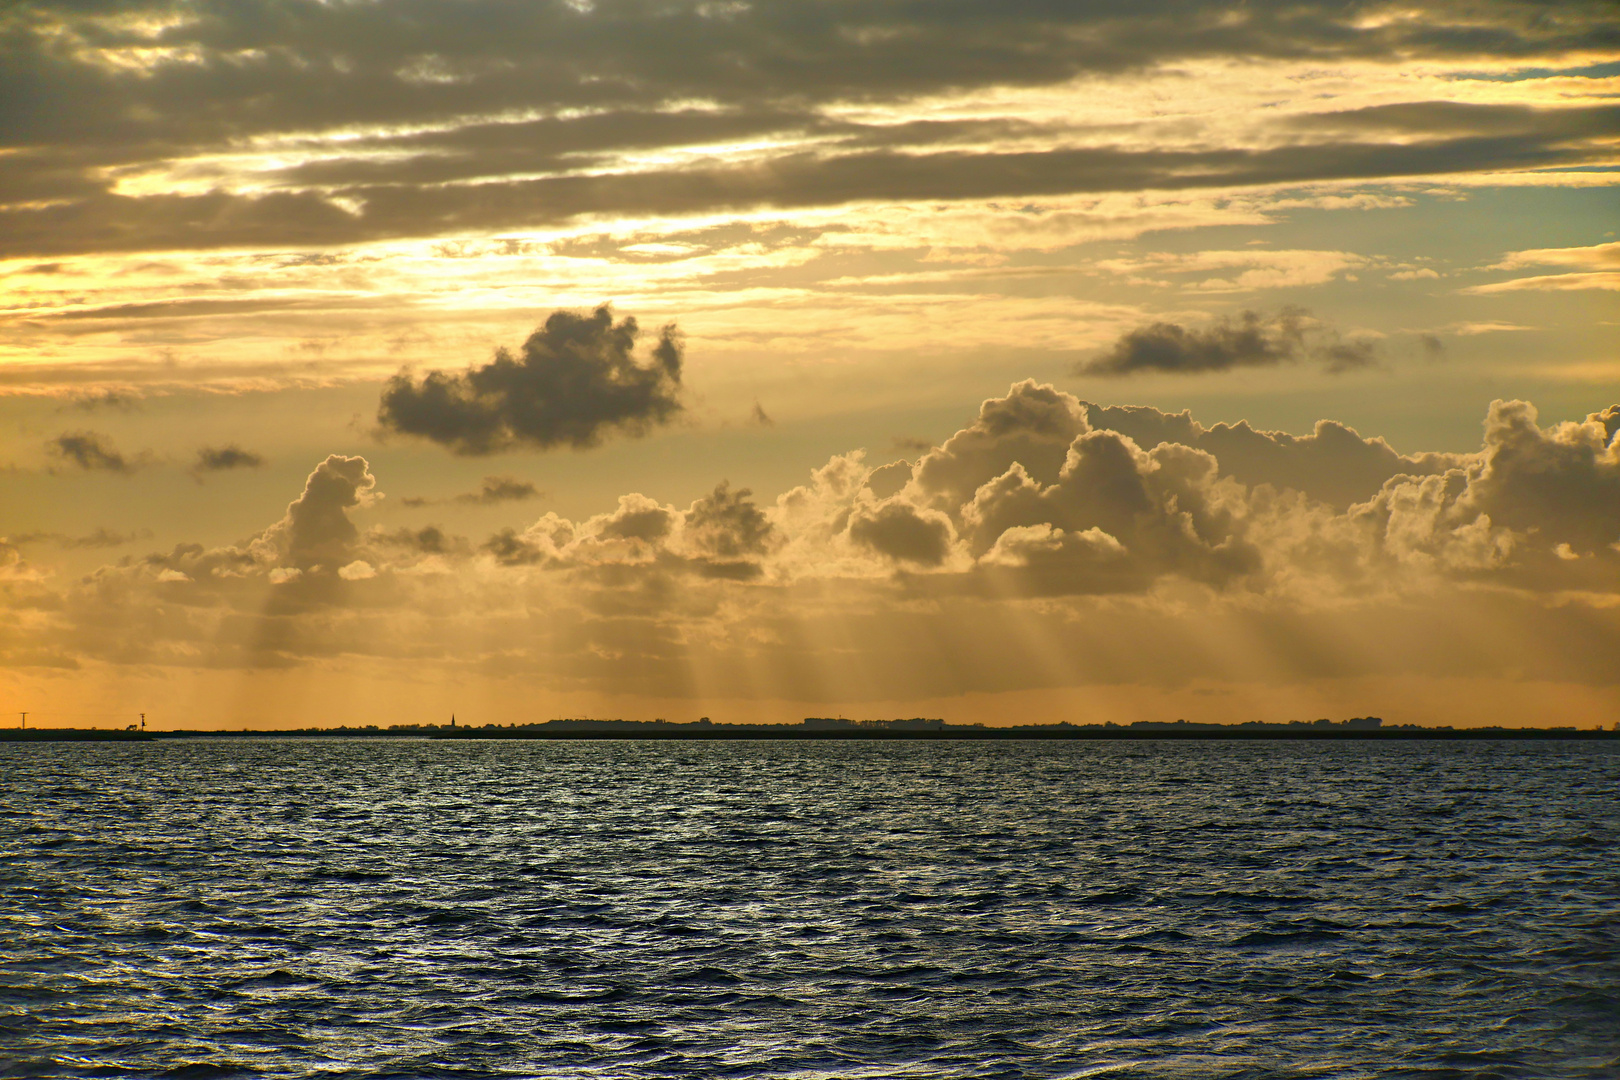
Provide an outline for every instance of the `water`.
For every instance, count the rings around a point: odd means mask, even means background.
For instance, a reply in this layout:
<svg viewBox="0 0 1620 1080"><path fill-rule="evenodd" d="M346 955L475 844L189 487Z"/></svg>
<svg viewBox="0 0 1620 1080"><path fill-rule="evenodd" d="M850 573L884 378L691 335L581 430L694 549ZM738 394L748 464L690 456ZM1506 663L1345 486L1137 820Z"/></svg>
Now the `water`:
<svg viewBox="0 0 1620 1080"><path fill-rule="evenodd" d="M0 745L0 1059L12 1076L1075 1077L1620 1077L1620 749L1593 743L447 743L375 740L212 740L134 745Z"/></svg>

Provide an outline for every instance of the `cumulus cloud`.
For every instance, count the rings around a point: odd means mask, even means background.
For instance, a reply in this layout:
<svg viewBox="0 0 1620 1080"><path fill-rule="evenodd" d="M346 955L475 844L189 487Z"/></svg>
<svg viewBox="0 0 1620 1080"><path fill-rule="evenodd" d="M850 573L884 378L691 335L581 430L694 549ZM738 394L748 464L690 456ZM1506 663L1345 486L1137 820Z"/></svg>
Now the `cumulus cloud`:
<svg viewBox="0 0 1620 1080"><path fill-rule="evenodd" d="M924 566L938 566L946 560L955 538L950 518L939 511L916 506L900 498L891 498L872 507L859 509L851 517L848 528L849 536L856 543L897 561L914 563Z"/></svg>
<svg viewBox="0 0 1620 1080"><path fill-rule="evenodd" d="M197 474L245 468L260 468L265 464L265 460L260 454L246 450L233 443L215 447L203 447L198 450L196 461L193 466L193 471Z"/></svg>
<svg viewBox="0 0 1620 1080"><path fill-rule="evenodd" d="M104 471L127 475L131 474L144 463L144 456L129 458L117 450L108 437L92 431L80 431L61 434L47 444L47 449L56 457L86 471Z"/></svg>
<svg viewBox="0 0 1620 1080"><path fill-rule="evenodd" d="M1314 499L1342 508L1372 497L1389 478L1399 475L1428 475L1464 464L1468 455L1426 453L1414 455L1401 455L1381 437L1364 438L1352 428L1332 420L1319 420L1310 435L1298 436L1282 431L1256 431L1247 421L1203 427L1186 411L1172 415L1147 406L1108 406L1084 403L1085 414L1094 427L1121 432L1147 448L1167 441L1205 450L1214 456L1221 474L1250 486L1261 484L1300 491Z"/></svg>
<svg viewBox="0 0 1620 1080"><path fill-rule="evenodd" d="M1423 478L1398 477L1389 481L1375 498L1351 508L1347 519L1370 535L1375 557L1392 564L1455 576L1490 579L1540 590L1577 590L1602 595L1620 593L1620 451L1615 438L1620 405L1589 415L1585 420L1538 427L1536 409L1525 401L1494 401L1488 411L1482 451L1464 466Z"/></svg>
<svg viewBox="0 0 1620 1080"><path fill-rule="evenodd" d="M773 525L753 500L748 489L733 490L725 481L683 511L635 492L620 497L616 509L576 523L549 512L524 530L508 528L495 533L481 547L500 564L511 566L536 565L559 569L643 568L659 574L693 573L703 577L754 578L761 572L760 562L776 541Z"/></svg>
<svg viewBox="0 0 1620 1080"><path fill-rule="evenodd" d="M1589 415L1584 421L1539 428L1537 411L1528 401L1493 401L1485 423L1484 448L1476 461L1463 469L1451 470L1421 490L1437 499L1436 533L1450 537L1465 529L1505 531L1517 543L1558 549L1577 556L1620 554L1620 449L1614 441L1620 422L1620 405ZM1368 510L1375 515L1414 491L1411 481L1392 482Z"/></svg>
<svg viewBox="0 0 1620 1080"><path fill-rule="evenodd" d="M670 421L681 409L682 348L674 324L662 328L645 364L633 355L639 329L634 317L615 322L606 304L588 315L557 310L524 343L516 356L502 347L489 364L459 373L431 372L419 380L403 370L388 382L379 405L378 420L383 430L426 438L463 455L485 455L520 446L544 449L565 445L578 449L593 446L614 431L636 437Z"/></svg>
<svg viewBox="0 0 1620 1080"><path fill-rule="evenodd" d="M1005 397L984 400L975 421L923 456L914 467L912 480L922 500L936 508L950 512L970 500L981 485L1006 472L1015 462L1040 479L1055 479L1075 438L1091 429L1078 399L1047 385L1028 380L1014 385Z"/></svg>
<svg viewBox="0 0 1620 1080"><path fill-rule="evenodd" d="M719 558L731 560L760 555L766 551L772 535L772 525L751 498L751 491L745 487L734 492L724 480L709 494L691 504L684 516L684 532L690 543L699 550Z"/></svg>
<svg viewBox="0 0 1620 1080"><path fill-rule="evenodd" d="M442 526L361 531L357 512L379 497L366 459L333 455L318 465L281 518L253 538L218 548L189 544L54 583L0 542L0 658L223 667L345 662L432 664L521 674L542 683L688 696L719 685L736 692L914 694L1026 688L1046 680L1147 681L1207 677L1327 677L1420 669L1440 677L1528 664L1541 676L1613 683L1612 636L1620 584L1620 404L1545 428L1527 402L1494 402L1477 454L1407 456L1331 421L1302 436L1196 422L1190 414L1092 405L1047 385L1026 381L983 403L973 421L916 460L872 468L859 451L836 456L768 504L724 482L683 507L636 492L579 521L548 513L473 545ZM1483 619L1496 636L1469 633Z"/></svg>
<svg viewBox="0 0 1620 1080"><path fill-rule="evenodd" d="M364 457L332 454L308 476L303 493L289 505L283 518L267 530L253 545L255 553L305 569L320 564L332 566L347 559L360 535L348 515L350 509L371 504L380 496L374 492L376 481Z"/></svg>
<svg viewBox="0 0 1620 1080"><path fill-rule="evenodd" d="M976 553L991 554L991 563L1001 567L1018 565L1018 552L1025 554L1024 564L1039 573L1030 582L1045 590L1090 591L1143 587L1167 573L1217 585L1260 567L1260 552L1243 537L1242 520L1247 509L1237 488L1220 486L1213 455L1168 442L1147 451L1117 432L1095 431L1076 437L1056 482L1044 485L1017 465L979 490L962 515Z"/></svg>
<svg viewBox="0 0 1620 1080"><path fill-rule="evenodd" d="M1106 353L1077 365L1077 374L1119 376L1148 371L1175 373L1200 373L1295 363L1307 358L1320 362L1327 371L1337 373L1376 364L1377 346L1368 339L1345 339L1315 321L1306 310L1287 306L1275 315L1266 318L1253 311L1241 311L1235 319L1223 317L1204 329L1189 329L1177 323L1157 322L1125 333Z"/></svg>

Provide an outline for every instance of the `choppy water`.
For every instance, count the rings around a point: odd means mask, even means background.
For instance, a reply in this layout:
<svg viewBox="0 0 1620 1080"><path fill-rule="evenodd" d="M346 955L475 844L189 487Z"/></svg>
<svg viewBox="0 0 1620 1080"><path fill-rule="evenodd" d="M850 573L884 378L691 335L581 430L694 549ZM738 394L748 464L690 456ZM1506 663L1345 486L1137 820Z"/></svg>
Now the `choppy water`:
<svg viewBox="0 0 1620 1080"><path fill-rule="evenodd" d="M1599 744L1161 743L463 743L281 740L0 746L0 1057L9 1076L1031 1077L1620 1077L1620 751Z"/></svg>

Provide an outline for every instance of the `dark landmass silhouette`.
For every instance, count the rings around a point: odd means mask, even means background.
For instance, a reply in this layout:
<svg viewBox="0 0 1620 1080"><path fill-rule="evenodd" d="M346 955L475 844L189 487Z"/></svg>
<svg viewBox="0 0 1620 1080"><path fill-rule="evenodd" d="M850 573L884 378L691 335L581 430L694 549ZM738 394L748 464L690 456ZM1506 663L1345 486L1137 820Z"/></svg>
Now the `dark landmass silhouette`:
<svg viewBox="0 0 1620 1080"><path fill-rule="evenodd" d="M440 740L539 739L570 740L951 740L955 741L1200 739L1205 740L1334 740L1491 739L1620 740L1620 723L1612 729L1564 727L1525 728L1386 725L1377 716L1335 721L1325 719L1284 723L1253 721L1239 724L1139 721L1129 725L1053 723L1000 726L949 723L942 719L848 720L841 718L806 718L798 724L732 724L712 722L707 718L687 723L586 718L555 719L539 723L477 726L422 724L330 728L136 731L112 729L52 728L0 730L0 741L77 741L144 742L205 737L226 738L414 737Z"/></svg>

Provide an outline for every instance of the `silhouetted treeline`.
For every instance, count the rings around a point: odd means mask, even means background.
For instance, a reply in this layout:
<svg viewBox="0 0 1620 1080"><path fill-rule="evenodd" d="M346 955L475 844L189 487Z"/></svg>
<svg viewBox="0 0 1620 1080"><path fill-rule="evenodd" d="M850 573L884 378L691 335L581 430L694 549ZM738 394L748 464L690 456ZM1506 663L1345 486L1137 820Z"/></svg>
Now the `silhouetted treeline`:
<svg viewBox="0 0 1620 1080"><path fill-rule="evenodd" d="M1379 717L1364 717L1337 722L1326 720L1282 724L1254 722L1233 725L1143 721L1124 726L1113 723L1078 725L1067 722L990 727L980 724L960 725L937 719L916 718L885 721L856 721L839 718L807 718L797 725L713 723L707 719L686 723L592 719L556 719L545 723L446 727L430 735L437 739L745 739L762 740L903 739L980 741L1028 739L1375 739L1620 739L1620 731L1572 728L1483 728L1423 727L1416 725L1385 726Z"/></svg>
<svg viewBox="0 0 1620 1080"><path fill-rule="evenodd" d="M894 739L985 741L995 740L1178 739L1233 740L1304 739L1318 740L1509 739L1620 740L1620 725L1613 729L1563 727L1527 728L1386 725L1377 717L1273 723L1254 721L1238 724L1141 721L1128 725L1055 723L989 727L982 724L951 724L941 719L850 720L841 718L806 718L798 724L718 724L706 718L690 722L584 718L566 718L523 724L450 725L418 724L343 726L330 728L138 731L94 728L0 729L0 741L110 741L129 742L197 738L338 738L525 739L827 740Z"/></svg>

